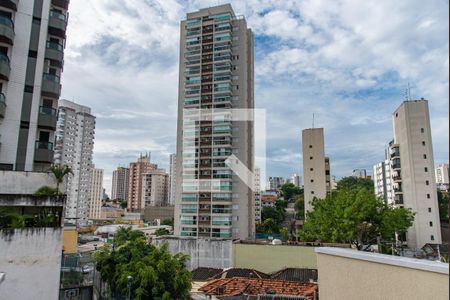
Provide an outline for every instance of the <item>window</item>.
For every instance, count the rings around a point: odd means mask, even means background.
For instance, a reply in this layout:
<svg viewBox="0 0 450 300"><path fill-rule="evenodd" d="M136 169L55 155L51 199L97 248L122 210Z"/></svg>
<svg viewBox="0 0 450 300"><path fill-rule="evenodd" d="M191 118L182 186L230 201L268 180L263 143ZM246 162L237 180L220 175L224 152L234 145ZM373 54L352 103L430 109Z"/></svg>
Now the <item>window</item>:
<svg viewBox="0 0 450 300"><path fill-rule="evenodd" d="M426 166L424 169L425 172L428 172L428 168Z"/></svg>
<svg viewBox="0 0 450 300"><path fill-rule="evenodd" d="M421 133L424 133L424 128L421 128Z"/></svg>
<svg viewBox="0 0 450 300"><path fill-rule="evenodd" d="M433 242L434 240L434 235L431 235L430 237Z"/></svg>
<svg viewBox="0 0 450 300"><path fill-rule="evenodd" d="M422 141L422 145L425 146L426 145L425 141Z"/></svg>
<svg viewBox="0 0 450 300"><path fill-rule="evenodd" d="M309 145L310 150L312 148L314 147L311 145Z"/></svg>
<svg viewBox="0 0 450 300"><path fill-rule="evenodd" d="M427 179L425 182L426 185L429 185L429 181Z"/></svg>
<svg viewBox="0 0 450 300"><path fill-rule="evenodd" d="M310 171L313 171L313 168L310 168Z"/></svg>
<svg viewBox="0 0 450 300"><path fill-rule="evenodd" d="M314 181L315 180L311 179L310 182L313 183Z"/></svg>
<svg viewBox="0 0 450 300"><path fill-rule="evenodd" d="M310 160L314 159L312 158L314 157L310 156Z"/></svg>
<svg viewBox="0 0 450 300"><path fill-rule="evenodd" d="M428 212L431 213L431 208L428 208Z"/></svg>
<svg viewBox="0 0 450 300"><path fill-rule="evenodd" d="M314 191L311 191L311 194L314 194Z"/></svg>
<svg viewBox="0 0 450 300"><path fill-rule="evenodd" d="M423 158L426 159L427 158L426 154L423 154Z"/></svg>
<svg viewBox="0 0 450 300"><path fill-rule="evenodd" d="M427 194L427 199L430 199L430 194Z"/></svg>
<svg viewBox="0 0 450 300"><path fill-rule="evenodd" d="M398 113L397 114L396 112L395 117L398 117Z"/></svg>
<svg viewBox="0 0 450 300"><path fill-rule="evenodd" d="M433 222L431 220L429 223L430 228L431 227L433 227Z"/></svg>

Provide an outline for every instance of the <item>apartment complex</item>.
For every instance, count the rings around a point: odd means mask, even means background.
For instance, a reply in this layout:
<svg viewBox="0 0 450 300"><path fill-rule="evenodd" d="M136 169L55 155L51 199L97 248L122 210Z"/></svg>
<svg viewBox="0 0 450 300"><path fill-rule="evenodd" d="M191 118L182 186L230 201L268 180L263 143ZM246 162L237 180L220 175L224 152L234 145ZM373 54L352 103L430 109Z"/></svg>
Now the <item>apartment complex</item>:
<svg viewBox="0 0 450 300"><path fill-rule="evenodd" d="M0 170L31 171L47 171L53 162L54 141L57 116L57 103L61 89L60 78L62 73L69 0L42 0L38 1L30 0L25 1L9 0L0 2L0 145Z"/></svg>
<svg viewBox="0 0 450 300"><path fill-rule="evenodd" d="M392 184L391 173L390 160L386 156L386 160L379 163L373 166L373 177L375 192L376 196L382 197L386 204L392 204L393 202Z"/></svg>
<svg viewBox="0 0 450 300"><path fill-rule="evenodd" d="M176 154L170 154L169 159L169 177L168 198L168 204L171 205L175 205L175 199L176 195L175 191L176 185Z"/></svg>
<svg viewBox="0 0 450 300"><path fill-rule="evenodd" d="M150 154L146 154L140 156L136 162L130 163L129 167L128 186L127 205L127 209L129 212L134 211L139 211L145 207L144 203L142 202L143 180L143 175L157 169L157 165L150 162Z"/></svg>
<svg viewBox="0 0 450 300"><path fill-rule="evenodd" d="M111 198L113 200L126 200L128 195L128 185L129 173L129 169L124 167L118 167L117 169L113 171L112 181Z"/></svg>
<svg viewBox="0 0 450 300"><path fill-rule="evenodd" d="M95 116L92 115L89 107L77 104L71 101L65 100L59 100L58 115L55 144L54 160L56 164L68 165L72 169L72 173L67 176L65 190L67 194L66 212L66 218L70 223L82 225L86 225L89 215L89 211L90 187L93 167L93 154L95 127Z"/></svg>
<svg viewBox="0 0 450 300"><path fill-rule="evenodd" d="M102 211L103 185L103 175L104 171L101 169L93 168L92 173L90 187L90 194L89 215L89 219L102 219Z"/></svg>
<svg viewBox="0 0 450 300"><path fill-rule="evenodd" d="M301 176L297 175L299 174L294 173L290 176L289 181L289 183L291 183L298 187L301 187Z"/></svg>
<svg viewBox="0 0 450 300"><path fill-rule="evenodd" d="M282 177L269 177L267 181L266 188L266 190L276 190L280 188L285 183L285 179Z"/></svg>
<svg viewBox="0 0 450 300"><path fill-rule="evenodd" d="M315 198L324 199L329 191L331 190L330 177L330 167L329 158L325 157L324 128L312 128L310 129L304 129L302 133L303 165L304 189L305 213L312 210L311 201Z"/></svg>
<svg viewBox="0 0 450 300"><path fill-rule="evenodd" d="M147 207L164 206L168 206L168 195L169 175L162 169L156 169L143 174L142 193L142 200L143 208Z"/></svg>
<svg viewBox="0 0 450 300"><path fill-rule="evenodd" d="M253 122L233 119L235 109L254 109L253 86L253 35L244 18L236 16L231 6L227 4L200 10L189 14L181 23L178 122L176 174L175 224L175 235L211 238L237 238L246 239L254 236L254 209L252 188L235 175L225 161L233 153L248 170L253 170Z"/></svg>

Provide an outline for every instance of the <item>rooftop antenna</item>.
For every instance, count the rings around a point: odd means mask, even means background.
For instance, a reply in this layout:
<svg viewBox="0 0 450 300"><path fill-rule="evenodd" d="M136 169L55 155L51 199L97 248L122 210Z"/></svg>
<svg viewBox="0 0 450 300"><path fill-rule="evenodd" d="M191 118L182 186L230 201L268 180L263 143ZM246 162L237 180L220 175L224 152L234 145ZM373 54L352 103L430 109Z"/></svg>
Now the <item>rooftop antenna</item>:
<svg viewBox="0 0 450 300"><path fill-rule="evenodd" d="M411 88L410 89L410 84L408 81L407 86L405 90L405 97L406 101L407 101L411 100L411 96L410 92Z"/></svg>
<svg viewBox="0 0 450 300"><path fill-rule="evenodd" d="M312 119L312 127L314 130L314 117L315 117L313 112Z"/></svg>

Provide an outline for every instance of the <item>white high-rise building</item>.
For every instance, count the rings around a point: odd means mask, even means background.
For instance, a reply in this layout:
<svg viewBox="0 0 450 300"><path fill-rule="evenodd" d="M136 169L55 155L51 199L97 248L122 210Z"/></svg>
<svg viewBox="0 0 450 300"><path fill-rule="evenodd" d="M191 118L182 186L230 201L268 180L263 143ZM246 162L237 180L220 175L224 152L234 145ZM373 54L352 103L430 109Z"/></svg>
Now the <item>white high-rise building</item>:
<svg viewBox="0 0 450 300"><path fill-rule="evenodd" d="M169 161L169 188L168 204L171 205L175 205L175 201L176 193L175 194L176 186L176 154L170 154Z"/></svg>
<svg viewBox="0 0 450 300"><path fill-rule="evenodd" d="M53 162L55 132L57 116L57 104L61 90L60 80L63 68L64 46L66 42L66 31L69 0L20 0L6 0L0 2L0 155L0 170L29 171L47 171Z"/></svg>
<svg viewBox="0 0 450 300"><path fill-rule="evenodd" d="M280 188L285 183L285 179L282 177L272 176L268 178L266 186L266 190L276 190Z"/></svg>
<svg viewBox="0 0 450 300"><path fill-rule="evenodd" d="M352 177L361 178L367 178L367 173L366 169L354 169L352 173Z"/></svg>
<svg viewBox="0 0 450 300"><path fill-rule="evenodd" d="M387 159L373 166L373 178L376 196L382 197L386 204L393 204L392 180L391 175L390 161L391 160Z"/></svg>
<svg viewBox="0 0 450 300"><path fill-rule="evenodd" d="M103 194L103 176L104 170L95 168L92 170L92 174L90 188L90 194L89 215L89 219L101 219L102 214L101 213L102 202Z"/></svg>
<svg viewBox="0 0 450 300"><path fill-rule="evenodd" d="M249 170L253 170L254 150L253 122L232 118L232 109L254 109L253 35L243 16L236 16L230 4L207 8L188 14L186 20L181 21L179 88L177 140L175 223L174 230L175 235L209 238L231 238L242 239L253 238L255 232L253 194L252 189L235 175L226 163L226 159L233 153L239 160L239 164L244 166Z"/></svg>
<svg viewBox="0 0 450 300"><path fill-rule="evenodd" d="M450 185L449 178L449 164L441 164L437 166L435 170L436 181L437 187L441 190L449 190L449 183Z"/></svg>
<svg viewBox="0 0 450 300"><path fill-rule="evenodd" d="M124 167L118 167L117 169L113 171L112 181L111 198L113 200L127 200L128 194L129 169Z"/></svg>
<svg viewBox="0 0 450 300"><path fill-rule="evenodd" d="M324 132L323 128L313 128L309 129L304 129L302 133L303 165L304 189L305 213L312 210L311 201L315 198L324 199L329 191L331 190L330 175L330 169L329 158L325 156Z"/></svg>
<svg viewBox="0 0 450 300"><path fill-rule="evenodd" d="M142 197L141 204L143 205L142 209L147 207L162 206L167 206L168 198L168 189L169 175L162 169L157 169L153 170L150 170L142 175Z"/></svg>
<svg viewBox="0 0 450 300"><path fill-rule="evenodd" d="M289 181L289 182L293 184L298 187L301 187L301 176L297 175L299 174L294 173L290 176Z"/></svg>
<svg viewBox="0 0 450 300"><path fill-rule="evenodd" d="M95 118L91 113L91 108L66 100L59 100L57 128L56 132L55 151L54 159L56 164L68 165L72 170L73 174L69 174L67 178L66 187L67 199L65 212L67 221L81 226L86 225L89 215L89 208L90 188L92 173L94 167L92 162L94 141L95 125Z"/></svg>
<svg viewBox="0 0 450 300"><path fill-rule="evenodd" d="M441 244L441 234L434 164L428 101L423 100L404 101L393 114L394 139L389 146L389 152L394 203L396 206L409 208L416 213L413 226L408 230L406 238L409 248L422 248L426 243Z"/></svg>

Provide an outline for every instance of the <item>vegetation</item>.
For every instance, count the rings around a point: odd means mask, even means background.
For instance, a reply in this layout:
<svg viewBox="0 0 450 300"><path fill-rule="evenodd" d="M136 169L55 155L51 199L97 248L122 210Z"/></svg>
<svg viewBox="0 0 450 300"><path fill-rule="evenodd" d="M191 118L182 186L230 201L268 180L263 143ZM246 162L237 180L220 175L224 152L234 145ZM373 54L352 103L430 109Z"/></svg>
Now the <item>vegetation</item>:
<svg viewBox="0 0 450 300"><path fill-rule="evenodd" d="M159 228L155 231L155 235L158 236L169 235L170 233L167 229L163 228Z"/></svg>
<svg viewBox="0 0 450 300"><path fill-rule="evenodd" d="M294 208L296 212L297 216L297 219L304 219L305 213L305 206L304 199L304 195L303 193L301 194L296 196L295 201Z"/></svg>
<svg viewBox="0 0 450 300"><path fill-rule="evenodd" d="M191 274L184 266L189 257L180 253L173 255L169 253L167 243L160 247L158 247L148 244L143 233L129 228L122 228L117 231L112 247L108 245L95 253L96 265L96 269L100 272L102 277L108 284L113 296L122 296L127 294L127 277L131 275L131 295L132 299L190 299L189 292L191 288Z"/></svg>
<svg viewBox="0 0 450 300"><path fill-rule="evenodd" d="M50 168L50 170L53 174L56 180L57 186L56 185L57 194L60 194L59 186L63 181L66 175L70 174L74 174L73 173L70 167L66 165L52 165Z"/></svg>
<svg viewBox="0 0 450 300"><path fill-rule="evenodd" d="M47 186L43 186L37 190L37 191L32 195L41 197L46 196L57 196L58 194L58 190L55 188L54 188Z"/></svg>
<svg viewBox="0 0 450 300"><path fill-rule="evenodd" d="M286 183L282 185L280 189L283 197L284 197L284 199L290 202L294 200L297 195L303 194L303 189L297 186L292 183Z"/></svg>
<svg viewBox="0 0 450 300"><path fill-rule="evenodd" d="M165 219L161 222L161 226L162 225L172 226L173 229L174 223L174 218L170 218L169 219Z"/></svg>
<svg viewBox="0 0 450 300"><path fill-rule="evenodd" d="M119 204L120 206L120 208L125 209L127 208L127 201L125 200L120 200Z"/></svg>
<svg viewBox="0 0 450 300"><path fill-rule="evenodd" d="M301 240L328 242L355 243L360 250L364 245L376 243L377 237L390 241L394 239L396 234L403 235L412 224L415 215L408 209L400 208L395 208L387 205L380 199L375 196L372 182L366 179L352 178L347 177L341 180L337 186L337 190L333 192L324 199L319 199L315 198L312 203L314 210L307 213L307 218L301 236Z"/></svg>
<svg viewBox="0 0 450 300"><path fill-rule="evenodd" d="M287 206L287 201L283 200L277 200L275 203L275 207L264 207L261 212L262 222L256 226L256 231L259 233L266 233L268 234L279 233L283 222L285 218L285 210Z"/></svg>
<svg viewBox="0 0 450 300"><path fill-rule="evenodd" d="M60 223L60 218L57 211L51 208L42 208L38 210L29 211L27 210L23 213L19 212L17 207L0 207L0 228L13 229L19 229L29 227L33 227L37 228L42 227L58 227Z"/></svg>
<svg viewBox="0 0 450 300"><path fill-rule="evenodd" d="M438 197L439 213L441 222L445 223L449 223L449 194L445 192L438 190Z"/></svg>

